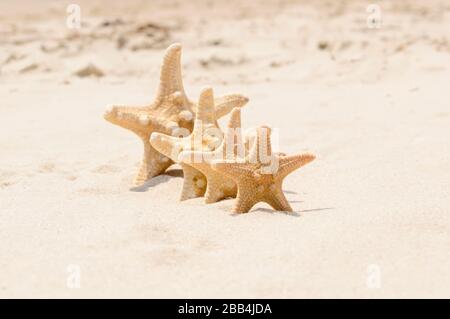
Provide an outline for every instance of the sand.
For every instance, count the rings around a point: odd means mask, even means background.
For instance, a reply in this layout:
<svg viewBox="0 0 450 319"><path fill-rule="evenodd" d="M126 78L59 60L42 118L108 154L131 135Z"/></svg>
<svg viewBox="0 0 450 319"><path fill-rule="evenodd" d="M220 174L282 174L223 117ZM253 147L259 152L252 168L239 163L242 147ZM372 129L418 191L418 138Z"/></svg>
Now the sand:
<svg viewBox="0 0 450 319"><path fill-rule="evenodd" d="M446 1L379 1L382 23L378 29L367 27L367 1L245 1L230 0L224 1L126 1L81 1L81 29L71 30L66 27L66 1L17 1L0 3L0 297L78 298L85 297L215 298L220 297L248 298L353 297L359 298L450 297L450 92L450 4ZM274 211L265 204L257 204L249 214L231 215L232 199L205 206L200 198L178 203L183 178L177 165L137 190L131 187L141 157L142 143L130 133L103 120L103 110L108 103L138 105L152 102L157 86L160 63L165 46L175 41L183 44L183 74L186 93L194 101L203 86L212 85L216 94L242 93L251 99L242 112L244 128L266 124L279 130L279 150L288 153L312 151L318 159L287 177L283 188L296 213L292 215Z"/></svg>

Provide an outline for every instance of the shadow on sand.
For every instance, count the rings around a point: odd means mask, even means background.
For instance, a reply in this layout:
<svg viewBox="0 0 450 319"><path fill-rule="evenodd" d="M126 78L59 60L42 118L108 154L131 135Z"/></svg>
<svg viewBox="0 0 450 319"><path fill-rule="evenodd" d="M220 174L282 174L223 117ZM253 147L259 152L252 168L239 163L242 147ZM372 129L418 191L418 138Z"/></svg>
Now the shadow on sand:
<svg viewBox="0 0 450 319"><path fill-rule="evenodd" d="M156 186L167 182L173 178L183 177L183 171L180 169L172 169L167 171L166 170L165 174L153 177L142 185L130 188L131 191L136 192L145 192L151 188L155 187Z"/></svg>
<svg viewBox="0 0 450 319"><path fill-rule="evenodd" d="M300 217L302 213L306 213L320 211L336 209L332 207L318 208L303 210L299 210L291 212L279 211L269 208L260 207L250 211L252 212L256 212L273 213L271 214L276 213L288 215L294 217ZM238 216L242 214L232 214ZM296 201L290 201L292 203Z"/></svg>

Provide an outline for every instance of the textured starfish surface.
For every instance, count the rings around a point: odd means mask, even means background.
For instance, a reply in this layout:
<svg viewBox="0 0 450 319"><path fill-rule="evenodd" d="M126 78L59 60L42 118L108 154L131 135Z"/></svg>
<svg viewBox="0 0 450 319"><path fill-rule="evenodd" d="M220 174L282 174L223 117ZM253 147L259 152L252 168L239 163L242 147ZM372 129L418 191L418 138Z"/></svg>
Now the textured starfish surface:
<svg viewBox="0 0 450 319"><path fill-rule="evenodd" d="M282 188L283 179L290 173L315 159L314 155L308 153L289 156L285 156L278 154L273 154L271 148L270 135L270 130L266 127L259 127L256 138L249 155L244 162L226 160L213 162L212 167L222 173L229 175L237 184L238 190L236 201L232 211L235 213L247 213L257 202L266 202L276 210L292 212L292 208L283 193Z"/></svg>
<svg viewBox="0 0 450 319"><path fill-rule="evenodd" d="M218 125L214 105L214 100L212 88L207 88L202 90L200 96L192 133L184 137L178 137L156 132L151 134L150 143L155 149L177 163L180 153L185 150L206 151L213 151L218 147L223 138L223 134ZM206 190L207 182L205 177L200 171L189 165L181 163L184 174L183 188L180 200L184 200L196 197L203 196Z"/></svg>
<svg viewBox="0 0 450 319"><path fill-rule="evenodd" d="M228 128L221 145L215 151L182 151L179 156L179 161L187 164L198 170L205 175L207 182L207 186L205 196L205 203L213 203L228 197L236 197L237 191L237 185L230 177L212 168L211 164L213 160L219 160L225 158L229 160L237 159L239 154L243 158L245 155L245 149L241 133L241 114L239 108L235 108L232 112L228 124Z"/></svg>
<svg viewBox="0 0 450 319"><path fill-rule="evenodd" d="M156 151L149 142L149 138L152 132L160 132L166 134L173 134L181 129L191 132L193 127L194 114L197 110L198 106L190 101L187 97L184 90L181 73L181 45L177 43L171 45L166 51L164 57L160 73L160 82L156 97L153 103L147 106L110 106L104 114L104 118L108 121L131 131L138 135L144 143L144 154L140 168L135 180L135 185L141 185L147 180L155 176L163 173L174 161ZM247 103L248 98L238 94L232 94L217 98L215 102L216 107L214 110L215 116L219 118L227 114L235 107L241 107Z"/></svg>

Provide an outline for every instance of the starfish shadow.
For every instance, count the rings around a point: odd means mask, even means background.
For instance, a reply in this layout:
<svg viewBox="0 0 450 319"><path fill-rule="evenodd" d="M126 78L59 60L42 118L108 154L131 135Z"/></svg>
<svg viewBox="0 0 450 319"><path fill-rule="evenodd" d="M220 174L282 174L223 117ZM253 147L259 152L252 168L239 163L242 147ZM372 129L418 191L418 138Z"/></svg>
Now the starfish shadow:
<svg viewBox="0 0 450 319"><path fill-rule="evenodd" d="M287 190L283 190L284 193L291 194L296 194L297 196L298 193L294 191Z"/></svg>
<svg viewBox="0 0 450 319"><path fill-rule="evenodd" d="M261 212L275 214L281 214L288 215L294 217L300 217L300 216L299 212L295 211L294 212L280 211L275 210L270 208L265 208L261 207L253 210L251 211L254 212Z"/></svg>
<svg viewBox="0 0 450 319"><path fill-rule="evenodd" d="M298 213L304 213L320 211L327 210L331 210L336 208L333 207L323 207L325 208L320 208L308 209L295 211Z"/></svg>
<svg viewBox="0 0 450 319"><path fill-rule="evenodd" d="M300 217L302 212L303 213L314 212L319 211L335 209L334 208L334 207L315 208L313 209L299 210L291 212L277 211L273 209L269 208L265 208L261 207L263 208L258 208L253 211L255 212L259 212L257 211L268 213L279 213L295 217ZM295 202L296 201L291 201L291 203Z"/></svg>
<svg viewBox="0 0 450 319"><path fill-rule="evenodd" d="M172 169L167 171L162 175L156 176L147 181L143 184L135 187L130 188L131 191L136 192L144 192L151 188L152 188L163 183L167 182L173 178L179 177L183 177L183 173L181 169Z"/></svg>

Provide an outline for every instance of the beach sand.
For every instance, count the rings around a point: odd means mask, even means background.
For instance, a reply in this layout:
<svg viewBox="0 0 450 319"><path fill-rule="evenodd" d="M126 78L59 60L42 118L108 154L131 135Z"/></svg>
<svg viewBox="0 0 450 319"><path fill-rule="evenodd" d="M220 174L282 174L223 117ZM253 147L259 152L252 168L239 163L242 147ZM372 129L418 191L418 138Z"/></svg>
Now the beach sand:
<svg viewBox="0 0 450 319"><path fill-rule="evenodd" d="M83 297L218 298L271 298L354 297L359 298L450 297L450 4L446 1L378 1L382 21L371 27L367 1L156 1L77 1L81 9L81 29L67 28L67 1L19 1L0 3L0 297L78 298ZM158 83L160 65L165 48L173 42L183 43L183 81L188 97L195 102L202 87L212 85L215 94L240 93L251 99L241 112L244 129L265 124L279 131L279 150L290 154L303 151L313 152L318 159L288 176L283 187L295 213L276 212L261 202L247 214L231 215L232 199L205 206L202 198L178 202L183 179L178 165L139 188L131 187L142 155L142 143L133 134L102 119L107 104L145 105L153 101ZM228 116L219 122L224 127Z"/></svg>

